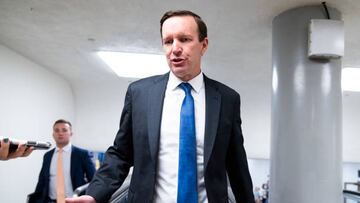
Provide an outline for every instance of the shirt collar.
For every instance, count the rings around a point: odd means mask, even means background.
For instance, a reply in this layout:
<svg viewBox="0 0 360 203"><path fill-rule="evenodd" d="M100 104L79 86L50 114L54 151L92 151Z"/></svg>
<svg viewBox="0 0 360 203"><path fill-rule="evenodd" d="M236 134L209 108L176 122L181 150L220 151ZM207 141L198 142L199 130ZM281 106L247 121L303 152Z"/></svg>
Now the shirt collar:
<svg viewBox="0 0 360 203"><path fill-rule="evenodd" d="M203 74L201 71L197 76L187 82L188 83L191 85L193 90L197 93L199 93L200 89L202 88L204 84ZM175 90L180 84L184 82L173 74L172 71L170 71L168 84L168 88L172 90Z"/></svg>
<svg viewBox="0 0 360 203"><path fill-rule="evenodd" d="M68 143L70 144L68 144L62 148L64 152L69 152L71 150L71 146L72 146L70 142ZM56 152L60 151L59 150L58 146L57 148L56 146Z"/></svg>

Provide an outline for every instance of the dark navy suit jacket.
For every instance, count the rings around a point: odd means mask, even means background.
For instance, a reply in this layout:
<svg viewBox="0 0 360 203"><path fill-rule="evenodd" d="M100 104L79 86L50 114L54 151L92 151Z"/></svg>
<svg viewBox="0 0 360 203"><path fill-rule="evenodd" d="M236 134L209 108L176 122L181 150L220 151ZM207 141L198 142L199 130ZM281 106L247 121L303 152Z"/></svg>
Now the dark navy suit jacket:
<svg viewBox="0 0 360 203"><path fill-rule="evenodd" d="M104 161L88 188L87 193L95 198L98 203L107 202L114 191L120 187L129 172L129 167L134 166L128 193L128 202L141 203L153 202L156 181L160 131L162 113L164 97L169 73L164 75L151 77L134 82L128 87L120 123L120 127L113 145L107 150ZM243 145L243 139L241 127L240 108L240 97L238 93L225 85L204 76L206 103L205 133L204 148L204 177L208 203L228 203L227 178L229 178L230 184L237 203L254 203L252 188L252 183L248 168L246 155Z"/></svg>
<svg viewBox="0 0 360 203"><path fill-rule="evenodd" d="M77 146L72 146L71 158L70 171L72 185L74 191L78 187L90 182L95 172L95 167L89 155L89 151L76 147ZM29 202L37 202L41 203L45 202L48 197L49 189L49 180L50 166L52 158L55 148L44 154L43 160L43 164L39 175L39 179L34 193L33 193L31 198Z"/></svg>

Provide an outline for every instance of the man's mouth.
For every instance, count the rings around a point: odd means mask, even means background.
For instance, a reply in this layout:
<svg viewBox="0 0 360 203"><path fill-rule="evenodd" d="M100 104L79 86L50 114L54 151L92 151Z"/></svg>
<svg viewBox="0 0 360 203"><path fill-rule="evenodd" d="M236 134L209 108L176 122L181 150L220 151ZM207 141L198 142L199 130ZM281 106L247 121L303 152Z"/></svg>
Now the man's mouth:
<svg viewBox="0 0 360 203"><path fill-rule="evenodd" d="M185 59L181 58L174 58L172 59L171 60L172 64L176 66L178 65L182 65L184 63Z"/></svg>

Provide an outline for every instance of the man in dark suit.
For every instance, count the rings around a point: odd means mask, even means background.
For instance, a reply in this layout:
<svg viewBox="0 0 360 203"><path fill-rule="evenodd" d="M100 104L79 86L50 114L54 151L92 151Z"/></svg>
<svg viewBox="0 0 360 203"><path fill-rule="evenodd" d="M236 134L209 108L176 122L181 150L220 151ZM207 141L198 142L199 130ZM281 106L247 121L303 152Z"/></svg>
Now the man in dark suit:
<svg viewBox="0 0 360 203"><path fill-rule="evenodd" d="M240 96L236 91L220 83L205 76L201 70L201 58L208 48L207 27L199 16L189 11L168 11L160 21L162 43L171 72L164 75L151 77L132 83L128 88L120 123L120 128L117 134L113 145L107 150L104 163L96 174L87 191L88 195L77 198L66 199L68 203L81 202L103 203L108 201L113 192L120 187L133 165L133 170L128 194L127 201L139 203L150 202L163 203L176 202L199 202L222 203L228 201L228 179L237 202L244 203L253 203L252 183L248 168L246 155L243 145L240 112ZM194 186L189 184L192 180L180 170L183 149L182 144L182 131L187 131L192 128L196 135L195 152L196 171L192 175L196 177L194 189L188 190ZM189 111L192 119L187 125L183 125L183 108L188 110L188 104L192 104ZM186 145L189 154L193 150L191 145ZM191 159L187 159L186 164L190 165ZM185 172L194 168L188 167ZM185 195L182 191L188 191Z"/></svg>
<svg viewBox="0 0 360 203"><path fill-rule="evenodd" d="M95 172L95 167L89 155L88 151L70 144L70 139L72 135L72 126L70 122L62 119L55 121L53 128L53 136L57 147L49 151L44 155L42 168L41 169L38 182L34 193L30 197L29 202L39 202L43 203L54 202L58 199L57 192L58 187L57 182L58 171L57 170L59 151L61 151L63 174L64 195L63 199L66 197L72 197L74 190L78 187L90 182Z"/></svg>

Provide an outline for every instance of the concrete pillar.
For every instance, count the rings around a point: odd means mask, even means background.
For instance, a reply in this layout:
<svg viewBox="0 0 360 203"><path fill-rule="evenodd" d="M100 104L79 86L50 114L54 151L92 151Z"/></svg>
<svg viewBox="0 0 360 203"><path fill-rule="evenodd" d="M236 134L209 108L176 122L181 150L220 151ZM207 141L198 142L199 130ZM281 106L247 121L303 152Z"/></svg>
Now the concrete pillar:
<svg viewBox="0 0 360 203"><path fill-rule="evenodd" d="M321 60L311 60L307 58L308 40L308 26L311 19L326 19L326 14L324 8L320 6L309 6L288 10L275 17L273 21L273 48L272 52L273 58L272 70L273 74L272 99L271 148L270 185L270 203L317 203L321 202L332 203L342 202L342 104L341 81L341 59ZM335 9L329 8L330 19L340 19L342 15Z"/></svg>

